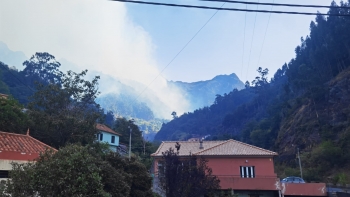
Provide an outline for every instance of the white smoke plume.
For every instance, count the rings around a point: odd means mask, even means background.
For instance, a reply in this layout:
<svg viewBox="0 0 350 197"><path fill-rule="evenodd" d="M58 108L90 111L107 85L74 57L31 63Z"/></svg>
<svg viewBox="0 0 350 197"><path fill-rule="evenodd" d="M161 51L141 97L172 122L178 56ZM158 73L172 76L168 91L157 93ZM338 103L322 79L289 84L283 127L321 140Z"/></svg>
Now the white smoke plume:
<svg viewBox="0 0 350 197"><path fill-rule="evenodd" d="M71 1L37 0L1 0L0 5L0 40L8 45L11 50L23 51L28 58L36 52L48 52L58 59L64 59L78 66L80 70L87 69L108 75L115 79L128 79L124 81L137 81L145 86L141 87L133 87L138 90L142 89L158 76L159 70L153 53L156 47L152 43L150 35L141 27L136 24L128 17L128 13L124 4L116 2L103 0L77 0ZM164 78L158 77L145 92L149 91L156 95L166 107L159 109L156 103L148 103L158 117L169 118L172 111L176 111L180 114L187 111L189 105L178 89L169 89ZM115 91L113 84L101 87L101 93Z"/></svg>

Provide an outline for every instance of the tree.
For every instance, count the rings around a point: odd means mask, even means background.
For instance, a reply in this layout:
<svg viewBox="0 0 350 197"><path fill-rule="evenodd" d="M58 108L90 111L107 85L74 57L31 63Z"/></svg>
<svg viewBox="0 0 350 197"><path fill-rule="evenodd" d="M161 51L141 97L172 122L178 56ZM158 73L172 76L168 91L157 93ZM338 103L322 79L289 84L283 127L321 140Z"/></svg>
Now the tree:
<svg viewBox="0 0 350 197"><path fill-rule="evenodd" d="M14 164L10 176L12 180L7 182L8 191L6 192L14 196L20 197L29 196L40 196L44 197L59 196L105 196L109 196L107 192L103 190L103 186L100 167L98 165L98 158L96 158L91 155L86 147L76 145L72 145L62 149L56 153L52 151L45 152L35 163L21 164Z"/></svg>
<svg viewBox="0 0 350 197"><path fill-rule="evenodd" d="M54 56L46 52L41 53L37 52L31 58L23 63L23 65L26 68L22 71L25 73L25 76L29 76L36 77L33 79L46 83L60 83L61 81L61 77L63 73L57 68L59 68L61 64L60 63L56 61Z"/></svg>
<svg viewBox="0 0 350 197"><path fill-rule="evenodd" d="M24 111L23 113L23 106L20 105L16 100L11 97L7 98L8 99L0 97L0 131L10 132L17 133L24 133L30 125L29 117L28 116Z"/></svg>
<svg viewBox="0 0 350 197"><path fill-rule="evenodd" d="M245 87L246 89L250 88L250 84L249 81L246 81L245 83Z"/></svg>
<svg viewBox="0 0 350 197"><path fill-rule="evenodd" d="M86 70L78 74L68 70L67 74L62 75L60 84L51 83L46 85L44 84L38 84L36 93L32 96L31 101L28 106L29 110L29 114L35 126L31 132L34 137L56 148L66 145L68 143L74 143L78 142L83 144L87 144L93 142L97 131L94 126L96 122L102 119L103 113L99 105L94 102L99 93L97 88L99 76L95 77L91 82L83 79L87 72Z"/></svg>
<svg viewBox="0 0 350 197"><path fill-rule="evenodd" d="M10 174L11 178L2 189L10 196L23 197L32 197L37 196L48 197L73 196L71 197L89 196L104 197L102 196L125 197L129 196L152 197L151 184L152 186L152 179L148 174L146 168L134 158L130 161L112 152L108 151L108 147L103 144L97 143L87 146L73 145L69 145L61 149L57 152L48 151L41 155L39 159L34 163L20 164L13 164L13 169ZM2 192L0 189L0 197Z"/></svg>
<svg viewBox="0 0 350 197"><path fill-rule="evenodd" d="M163 153L163 167L159 169L160 179L160 186L165 193L167 197L174 197L181 196L185 197L198 196L202 196L207 195L216 190L220 189L219 180L216 176L212 175L212 170L207 165L207 161L201 157L198 161L194 155L190 155L185 158L181 158L178 156L178 152L176 152L171 148Z"/></svg>
<svg viewBox="0 0 350 197"><path fill-rule="evenodd" d="M268 71L270 71L266 68L263 70L260 66L257 70L260 76L258 76L255 78L256 79L252 81L252 85L257 86L255 87L263 86L268 83L267 79Z"/></svg>
<svg viewBox="0 0 350 197"><path fill-rule="evenodd" d="M171 114L173 117L173 119L178 118L177 114L174 110Z"/></svg>

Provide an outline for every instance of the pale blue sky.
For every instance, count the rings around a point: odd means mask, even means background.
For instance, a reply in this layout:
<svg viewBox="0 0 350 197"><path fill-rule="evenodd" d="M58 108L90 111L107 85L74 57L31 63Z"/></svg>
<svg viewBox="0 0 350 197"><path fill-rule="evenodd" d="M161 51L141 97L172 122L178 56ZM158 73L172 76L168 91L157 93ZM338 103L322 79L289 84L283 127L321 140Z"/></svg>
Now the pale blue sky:
<svg viewBox="0 0 350 197"><path fill-rule="evenodd" d="M270 20L262 50L263 39L270 14L258 13L256 20L254 37L253 33L255 17L254 13L219 11L218 13L165 71L162 75L171 80L194 81L209 79L219 74L227 74L235 72L239 77L243 81L247 80L251 81L257 74L256 70L258 66L270 69L270 77L280 67L294 57L294 49L300 42L301 36L306 36L309 32L309 25L314 16L287 15L272 14ZM143 27L150 35L154 44L156 45L156 57L160 69L164 68L171 60L212 15L216 12L212 10L201 10L182 8L172 8L160 6L155 6L127 4L128 12L133 21ZM330 5L331 0L275 0L275 3L290 3L307 4ZM316 12L316 9L304 8L293 8L275 7L274 10L289 10L311 12ZM192 1L171 1L171 2L203 5L203 2L191 0ZM225 4L225 7L245 8L245 5L237 4ZM205 5L221 6L223 3L206 3ZM261 6L260 9L270 10L272 6ZM243 63L242 65L243 47L243 39L245 43ZM256 9L256 6L249 5L247 9ZM259 2L273 2L273 0L262 0ZM245 40L244 35L245 16L246 21ZM326 12L328 9L321 9L320 12ZM261 53L260 63L258 64L260 53ZM253 38L253 44L251 44Z"/></svg>
<svg viewBox="0 0 350 197"><path fill-rule="evenodd" d="M192 37L216 11L210 10L205 10L129 4L105 0L79 0L69 1L47 0L0 0L0 41L5 43L11 51L22 51L28 58L36 52L48 52L54 55L58 60L65 59L63 68L77 70L88 69L93 74L101 73L117 80L123 78L123 81L136 81L148 87L144 93L155 95L167 106L159 116L165 117L175 110L180 114L189 110L189 103L185 100L181 91L177 89L172 89L167 86L166 80L182 81L191 82L210 79L218 75L235 73L243 82L247 80L252 81L257 74L256 70L259 66L270 69L270 76L287 61L294 57L294 49L300 42L300 38L309 34L309 25L314 16L285 15L272 14L268 28L264 45L262 45L269 14L258 13L255 25L255 32L253 37L255 13L220 11L166 70L157 78L160 72ZM330 5L331 0L275 0L275 3L289 3ZM187 4L221 6L223 3L211 3L194 0L153 0L160 2L167 2ZM117 89L112 82L104 81L100 87L102 93L110 92ZM316 9L288 8L280 8L277 10L290 10L316 12ZM245 5L226 4L226 6L245 8ZM260 2L273 2L273 0L260 0ZM269 10L271 6L259 7ZM256 9L256 6L247 6L251 9ZM257 63L261 52L260 64ZM328 10L319 10L325 12Z"/></svg>

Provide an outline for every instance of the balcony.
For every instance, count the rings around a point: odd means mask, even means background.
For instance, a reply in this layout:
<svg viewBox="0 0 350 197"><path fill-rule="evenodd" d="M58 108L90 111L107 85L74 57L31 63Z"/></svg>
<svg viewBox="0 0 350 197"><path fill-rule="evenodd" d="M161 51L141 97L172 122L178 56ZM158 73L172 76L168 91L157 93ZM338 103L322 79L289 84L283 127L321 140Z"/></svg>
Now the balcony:
<svg viewBox="0 0 350 197"><path fill-rule="evenodd" d="M217 176L220 180L220 183L221 189L245 190L266 190L275 191L280 190L280 186L279 179L275 176L258 176L254 178L243 178L239 176L219 176L221 175Z"/></svg>

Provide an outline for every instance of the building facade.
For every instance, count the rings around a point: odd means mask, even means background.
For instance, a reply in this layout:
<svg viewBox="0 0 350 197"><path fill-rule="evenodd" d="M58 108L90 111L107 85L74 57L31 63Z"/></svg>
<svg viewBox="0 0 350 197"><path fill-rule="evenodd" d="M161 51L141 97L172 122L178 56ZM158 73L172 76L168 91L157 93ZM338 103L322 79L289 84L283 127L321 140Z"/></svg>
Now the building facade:
<svg viewBox="0 0 350 197"><path fill-rule="evenodd" d="M33 161L39 157L40 153L42 153L48 149L55 151L57 150L41 142L30 136L28 131L26 135L12 133L4 132L0 132L0 181L5 180L9 177L9 173L12 169L11 162L20 163L25 163Z"/></svg>
<svg viewBox="0 0 350 197"><path fill-rule="evenodd" d="M179 157L185 157L191 154L196 156L205 158L208 162L207 165L212 169L212 173L220 179L220 185L222 190L229 190L234 194L241 196L279 196L279 180L274 170L274 164L273 160L277 153L257 147L237 141L231 139L226 141L183 141L179 142L180 146L179 153ZM156 179L158 176L158 165L161 165L162 153L171 148L175 148L176 142L162 142L162 143L156 152L151 155L154 159L154 164L153 169Z"/></svg>
<svg viewBox="0 0 350 197"><path fill-rule="evenodd" d="M119 142L119 136L121 136L122 135L114 131L105 125L101 124L97 123L99 124L96 124L96 128L98 131L98 133L96 137L97 141L105 143L107 143L112 151L117 152L118 152Z"/></svg>
<svg viewBox="0 0 350 197"><path fill-rule="evenodd" d="M184 158L194 154L198 158L202 157L208 161L207 165L212 169L212 174L219 178L221 190L225 190L233 195L240 197L284 197L306 196L310 197L321 196L327 196L326 183L281 183L274 170L274 158L278 153L230 139L226 141L181 141L177 142L171 141L162 142L157 151L151 155L154 159L152 171L154 174L153 188L156 193L164 194L158 185L159 169L161 169L162 161L162 153L170 149L175 149L176 142L180 144L178 156Z"/></svg>

